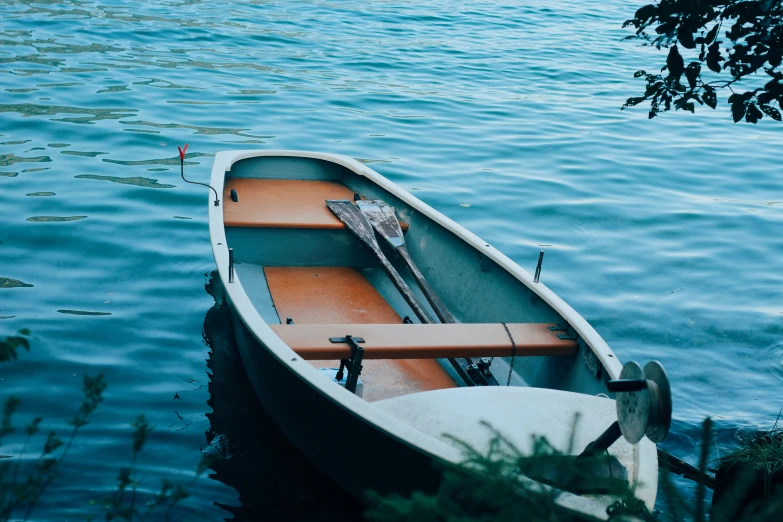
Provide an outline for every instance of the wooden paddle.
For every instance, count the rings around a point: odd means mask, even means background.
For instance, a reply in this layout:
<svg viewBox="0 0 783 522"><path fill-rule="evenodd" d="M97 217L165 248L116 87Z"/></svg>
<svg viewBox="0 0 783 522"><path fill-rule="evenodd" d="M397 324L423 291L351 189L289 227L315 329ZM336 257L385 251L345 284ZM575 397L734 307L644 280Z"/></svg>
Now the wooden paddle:
<svg viewBox="0 0 783 522"><path fill-rule="evenodd" d="M444 323L455 323L455 319L443 303L435 291L429 284L409 254L405 242L400 224L396 216L395 209L381 200L361 200L356 202L356 205L369 220L372 226L379 235L384 238L387 242L405 262L411 273L438 317Z"/></svg>
<svg viewBox="0 0 783 522"><path fill-rule="evenodd" d="M401 227L394 208L381 200L357 200L356 205L367 218L375 230L397 253L404 261L438 317L442 323L456 323L454 317L448 310L435 291L429 284L411 257L407 249ZM465 368L475 366L471 358L457 359L452 358L448 360L457 372L467 384L471 385L475 384L475 380L467 374ZM497 385L496 379L491 375L481 374L480 379L484 379L488 385Z"/></svg>
<svg viewBox="0 0 783 522"><path fill-rule="evenodd" d="M384 270L422 323L429 324L434 322L402 278L383 253L375 237L372 225L368 219L350 200L326 200L327 206L363 244L372 250Z"/></svg>

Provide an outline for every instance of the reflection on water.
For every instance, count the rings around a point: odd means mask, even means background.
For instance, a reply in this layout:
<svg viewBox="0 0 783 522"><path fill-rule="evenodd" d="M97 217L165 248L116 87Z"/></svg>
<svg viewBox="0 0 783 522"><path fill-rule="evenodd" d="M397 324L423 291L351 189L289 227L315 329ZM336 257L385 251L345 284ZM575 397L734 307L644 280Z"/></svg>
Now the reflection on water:
<svg viewBox="0 0 783 522"><path fill-rule="evenodd" d="M101 120L107 120L119 119L133 114L139 111L132 109L123 109L119 108L109 109L94 109L64 106L54 106L24 103L22 104L0 104L0 113L16 112L23 116L57 116L63 114L86 115L81 117L54 118L53 121L81 124L93 124Z"/></svg>
<svg viewBox="0 0 783 522"><path fill-rule="evenodd" d="M57 222L74 221L84 219L89 216L33 216L26 219L26 221L35 222Z"/></svg>
<svg viewBox="0 0 783 522"><path fill-rule="evenodd" d="M61 154L68 155L87 157L96 157L100 155L109 154L105 152L93 152L71 151L61 151Z"/></svg>
<svg viewBox="0 0 783 522"><path fill-rule="evenodd" d="M15 279L0 277L0 288L14 288L33 287L33 284L27 284L21 281Z"/></svg>
<svg viewBox="0 0 783 522"><path fill-rule="evenodd" d="M234 339L229 309L223 298L223 287L214 270L205 288L215 298L215 304L207 313L204 319L203 335L210 352L207 364L211 371L209 388L212 413L207 415L211 424L206 438L211 444L219 437L226 441L231 458L218 460L213 464L214 478L236 489L239 493L240 506L222 506L240 520L360 521L361 504L344 492L305 457L285 438L257 400L243 367Z"/></svg>
<svg viewBox="0 0 783 522"><path fill-rule="evenodd" d="M105 312L86 311L80 310L74 310L62 309L57 311L58 313L71 315L94 316L103 316L112 315L111 313Z"/></svg>
<svg viewBox="0 0 783 522"><path fill-rule="evenodd" d="M160 184L157 179L138 177L120 177L112 176L90 175L84 174L86 175L78 175L73 177L83 179L88 179L108 181L116 183L132 185L148 188L175 188L175 185L164 184Z"/></svg>
<svg viewBox="0 0 783 522"><path fill-rule="evenodd" d="M0 154L0 167L10 166L19 163L26 163L49 162L53 161L47 156L29 157L20 157L13 154Z"/></svg>
<svg viewBox="0 0 783 522"><path fill-rule="evenodd" d="M165 165L180 165L180 160L179 156L169 158L152 159L140 160L126 160L104 159L102 161L109 163L117 164L125 166ZM186 154L185 166L199 165L198 163L186 160L199 157L213 157L215 154L197 153L194 152Z"/></svg>

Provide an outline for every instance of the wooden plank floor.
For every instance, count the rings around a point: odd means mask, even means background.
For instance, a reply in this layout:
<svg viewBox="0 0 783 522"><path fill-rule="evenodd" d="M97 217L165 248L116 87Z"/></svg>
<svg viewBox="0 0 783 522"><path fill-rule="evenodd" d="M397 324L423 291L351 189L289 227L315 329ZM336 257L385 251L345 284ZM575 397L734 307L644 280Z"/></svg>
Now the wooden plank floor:
<svg viewBox="0 0 783 522"><path fill-rule="evenodd" d="M264 270L271 295L282 323L289 317L297 324L400 324L402 319L357 269L346 267L265 267ZM364 386L364 399L370 402L417 392L456 387L455 383L436 360L421 359L417 360L365 360L361 376ZM313 366L335 368L339 366L339 361L309 361Z"/></svg>

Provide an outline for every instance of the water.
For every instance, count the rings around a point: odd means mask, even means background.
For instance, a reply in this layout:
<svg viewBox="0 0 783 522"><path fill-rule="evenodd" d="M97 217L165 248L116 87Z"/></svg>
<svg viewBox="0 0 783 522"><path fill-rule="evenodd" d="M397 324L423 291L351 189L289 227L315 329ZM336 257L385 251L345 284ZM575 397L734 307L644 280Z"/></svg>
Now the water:
<svg viewBox="0 0 783 522"><path fill-rule="evenodd" d="M675 431L667 446L693 460L700 420L710 414L717 422L716 451L726 452L738 431L771 426L783 404L783 179L779 169L781 126L733 124L723 97L720 110L647 118L644 110L618 110L625 98L642 92L635 69L654 70L665 55L623 40L622 23L641 3L613 0L603 2L4 2L0 7L0 335L28 327L34 335L32 351L0 367L2 397L15 394L23 399L17 425L41 414L45 426L65 433L65 423L79 403L81 375L104 373L109 384L103 403L79 436L57 480L34 513L41 518L82 520L97 508L90 501L106 498L118 470L130 460L131 422L141 412L156 426L137 465L144 489L157 490L161 477L189 483L206 440L207 412L228 416L231 407L261 416L252 396L238 394L221 409L209 400L202 326L213 299L204 290L205 274L213 269L206 222L206 190L180 182L176 146L188 143L187 173L194 179L207 180L213 154L235 148L318 149L357 157L532 270L540 248L547 251L541 278L594 325L623 361L660 359L669 371L675 390ZM181 520L216 520L227 514L212 503L238 506L237 490L204 476L175 513ZM306 468L261 419L255 467L244 471L281 477L291 463ZM312 469L280 481L261 498L272 502L286 492L313 491L323 479ZM218 472L218 479L237 487L247 505L249 480Z"/></svg>

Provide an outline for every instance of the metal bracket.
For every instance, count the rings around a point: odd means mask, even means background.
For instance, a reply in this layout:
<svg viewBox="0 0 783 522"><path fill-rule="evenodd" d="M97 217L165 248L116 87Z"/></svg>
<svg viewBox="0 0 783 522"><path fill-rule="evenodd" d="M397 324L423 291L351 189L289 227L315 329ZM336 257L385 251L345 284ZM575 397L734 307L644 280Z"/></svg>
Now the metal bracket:
<svg viewBox="0 0 783 522"><path fill-rule="evenodd" d="M488 365L484 367L483 358L477 364L470 358L463 359L468 363L465 367L464 370L475 385L482 386L497 386L498 382L489 370Z"/></svg>
<svg viewBox="0 0 783 522"><path fill-rule="evenodd" d="M548 327L550 331L567 331L568 327L557 324L553 325L551 325Z"/></svg>
<svg viewBox="0 0 783 522"><path fill-rule="evenodd" d="M569 333L565 333L567 334L558 334L557 337L562 340L575 340L577 339L576 335L573 335Z"/></svg>
<svg viewBox="0 0 783 522"><path fill-rule="evenodd" d="M544 251L542 249L539 254L539 258L538 259L534 277L534 283L539 283L540 276L542 265L544 255Z"/></svg>
<svg viewBox="0 0 783 522"><path fill-rule="evenodd" d="M615 421L596 439L587 445L587 446L577 458L584 458L597 455L605 451L615 442L619 439L622 435L618 421Z"/></svg>
<svg viewBox="0 0 783 522"><path fill-rule="evenodd" d="M234 253L233 248L229 248L228 250L229 260L229 283L233 283L234 281L234 275L235 271L234 266Z"/></svg>
<svg viewBox="0 0 783 522"><path fill-rule="evenodd" d="M293 318L289 317L286 320L286 324L288 325L295 324Z"/></svg>
<svg viewBox="0 0 783 522"><path fill-rule="evenodd" d="M402 323L405 324L413 324L413 322L410 318L411 317L407 316L408 315L404 316Z"/></svg>
<svg viewBox="0 0 783 522"><path fill-rule="evenodd" d="M329 338L331 343L347 343L351 349L351 358L341 360L339 369L336 376L338 382L342 380L344 375L344 368L348 370L345 387L350 392L355 393L359 375L361 372L364 349L357 343L365 343L364 338L347 335L344 337L333 337Z"/></svg>
<svg viewBox="0 0 783 522"><path fill-rule="evenodd" d="M486 377L492 376L491 369L490 371L491 360L488 358L482 358L476 363L479 371Z"/></svg>
<svg viewBox="0 0 783 522"><path fill-rule="evenodd" d="M237 191L234 189L232 189L230 193L232 201L234 202L238 202L238 198Z"/></svg>

